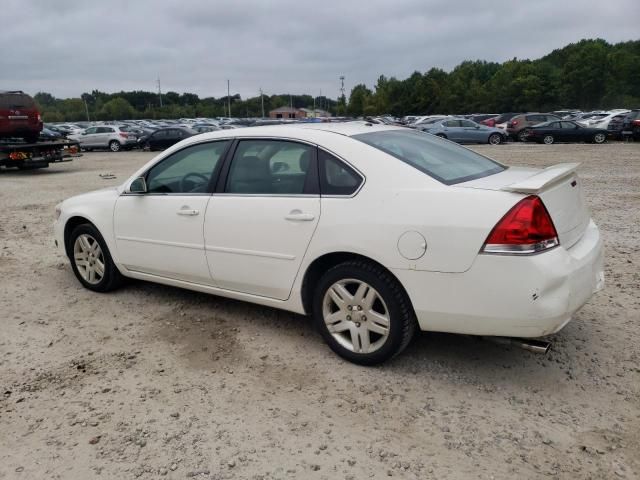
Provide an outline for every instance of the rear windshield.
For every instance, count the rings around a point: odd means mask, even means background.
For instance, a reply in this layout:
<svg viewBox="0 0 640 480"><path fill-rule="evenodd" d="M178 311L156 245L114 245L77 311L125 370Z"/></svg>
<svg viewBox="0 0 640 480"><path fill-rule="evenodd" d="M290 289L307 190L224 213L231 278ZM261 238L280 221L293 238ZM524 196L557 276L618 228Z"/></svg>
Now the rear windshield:
<svg viewBox="0 0 640 480"><path fill-rule="evenodd" d="M33 100L30 96L24 94L4 93L0 93L0 109L31 109L35 108L35 104Z"/></svg>
<svg viewBox="0 0 640 480"><path fill-rule="evenodd" d="M443 183L449 185L484 177L501 172L507 167L454 143L426 133L406 129L408 130L389 130L353 135L354 138L378 149L410 165Z"/></svg>

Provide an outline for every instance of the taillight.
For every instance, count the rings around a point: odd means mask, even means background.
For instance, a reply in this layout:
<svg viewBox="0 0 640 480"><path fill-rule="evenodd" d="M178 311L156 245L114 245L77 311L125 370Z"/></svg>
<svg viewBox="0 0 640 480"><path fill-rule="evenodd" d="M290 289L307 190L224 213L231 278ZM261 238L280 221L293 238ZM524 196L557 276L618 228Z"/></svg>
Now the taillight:
<svg viewBox="0 0 640 480"><path fill-rule="evenodd" d="M38 122L41 122L42 120L41 114L39 113L38 112L37 117Z"/></svg>
<svg viewBox="0 0 640 480"><path fill-rule="evenodd" d="M518 125L518 121L516 120L512 121L511 120L510 126L512 127L516 127L514 126Z"/></svg>
<svg viewBox="0 0 640 480"><path fill-rule="evenodd" d="M640 126L640 120L633 120L632 124L636 126Z"/></svg>
<svg viewBox="0 0 640 480"><path fill-rule="evenodd" d="M128 138L128 133L123 132L119 132L119 135L123 138Z"/></svg>
<svg viewBox="0 0 640 480"><path fill-rule="evenodd" d="M553 248L559 245L558 235L552 220L542 201L538 196L533 195L523 199L508 211L491 231L482 248L481 253L508 254L533 254Z"/></svg>

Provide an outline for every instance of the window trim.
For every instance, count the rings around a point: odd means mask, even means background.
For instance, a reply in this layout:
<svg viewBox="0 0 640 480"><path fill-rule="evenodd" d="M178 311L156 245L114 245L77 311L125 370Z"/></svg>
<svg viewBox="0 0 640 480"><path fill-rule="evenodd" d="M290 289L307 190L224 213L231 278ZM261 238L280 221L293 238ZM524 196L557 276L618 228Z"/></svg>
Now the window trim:
<svg viewBox="0 0 640 480"><path fill-rule="evenodd" d="M214 190L214 195L218 196L237 197L320 197L319 173L317 149L318 146L312 142L293 138L283 137L243 136L241 137L236 137L231 147L228 151ZM238 193L226 192L227 184L231 165L240 142L247 141L277 141L301 144L307 146L311 147L312 155L310 161L309 170L306 180L305 178L304 192L300 194L256 193Z"/></svg>
<svg viewBox="0 0 640 480"><path fill-rule="evenodd" d="M317 164L318 168L318 184L321 198L354 198L361 190L366 182L366 178L364 174L349 162L345 160L345 159L326 148L318 146L318 152L321 150L335 158L346 165L360 177L360 181L357 189L352 193L348 195L344 194L323 194L322 192L320 179L322 174L322 169L319 155L317 155L318 160Z"/></svg>

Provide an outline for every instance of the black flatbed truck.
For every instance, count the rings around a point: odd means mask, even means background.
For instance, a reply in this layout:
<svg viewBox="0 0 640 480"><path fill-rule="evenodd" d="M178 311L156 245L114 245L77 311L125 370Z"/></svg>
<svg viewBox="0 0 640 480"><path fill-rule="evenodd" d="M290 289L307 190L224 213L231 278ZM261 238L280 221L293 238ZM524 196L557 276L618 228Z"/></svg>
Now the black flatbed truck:
<svg viewBox="0 0 640 480"><path fill-rule="evenodd" d="M46 168L52 163L66 162L71 161L75 157L81 157L80 151L79 142L67 139L63 139L48 141L40 141L33 143L29 143L16 139L0 139L0 167L9 168L17 168L23 170L41 168Z"/></svg>

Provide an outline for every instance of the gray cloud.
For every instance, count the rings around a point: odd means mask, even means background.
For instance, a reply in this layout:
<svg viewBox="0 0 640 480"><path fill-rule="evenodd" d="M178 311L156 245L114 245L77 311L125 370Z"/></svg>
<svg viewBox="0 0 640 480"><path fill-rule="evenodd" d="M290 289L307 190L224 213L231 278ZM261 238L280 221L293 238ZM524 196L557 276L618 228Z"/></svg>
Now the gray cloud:
<svg viewBox="0 0 640 480"><path fill-rule="evenodd" d="M437 0L360 0L315 2L300 0L260 1L156 0L151 2L58 0L3 0L2 15L6 20L0 32L0 88L19 88L32 93L45 90L61 97L76 96L96 88L108 92L137 89L154 90L156 77L161 76L164 91L193 92L203 96L226 96L226 78L231 79L232 93L240 93L243 97L256 95L261 86L266 93L319 93L337 97L339 75L345 75L347 91L358 82L373 86L379 74L404 78L416 70L425 71L433 66L449 69L467 58L501 61L511 58L536 58L578 39L600 37L612 42L637 39L640 4L637 0L618 0L614 6L597 0L538 0L534 2L458 0L450 3Z"/></svg>

